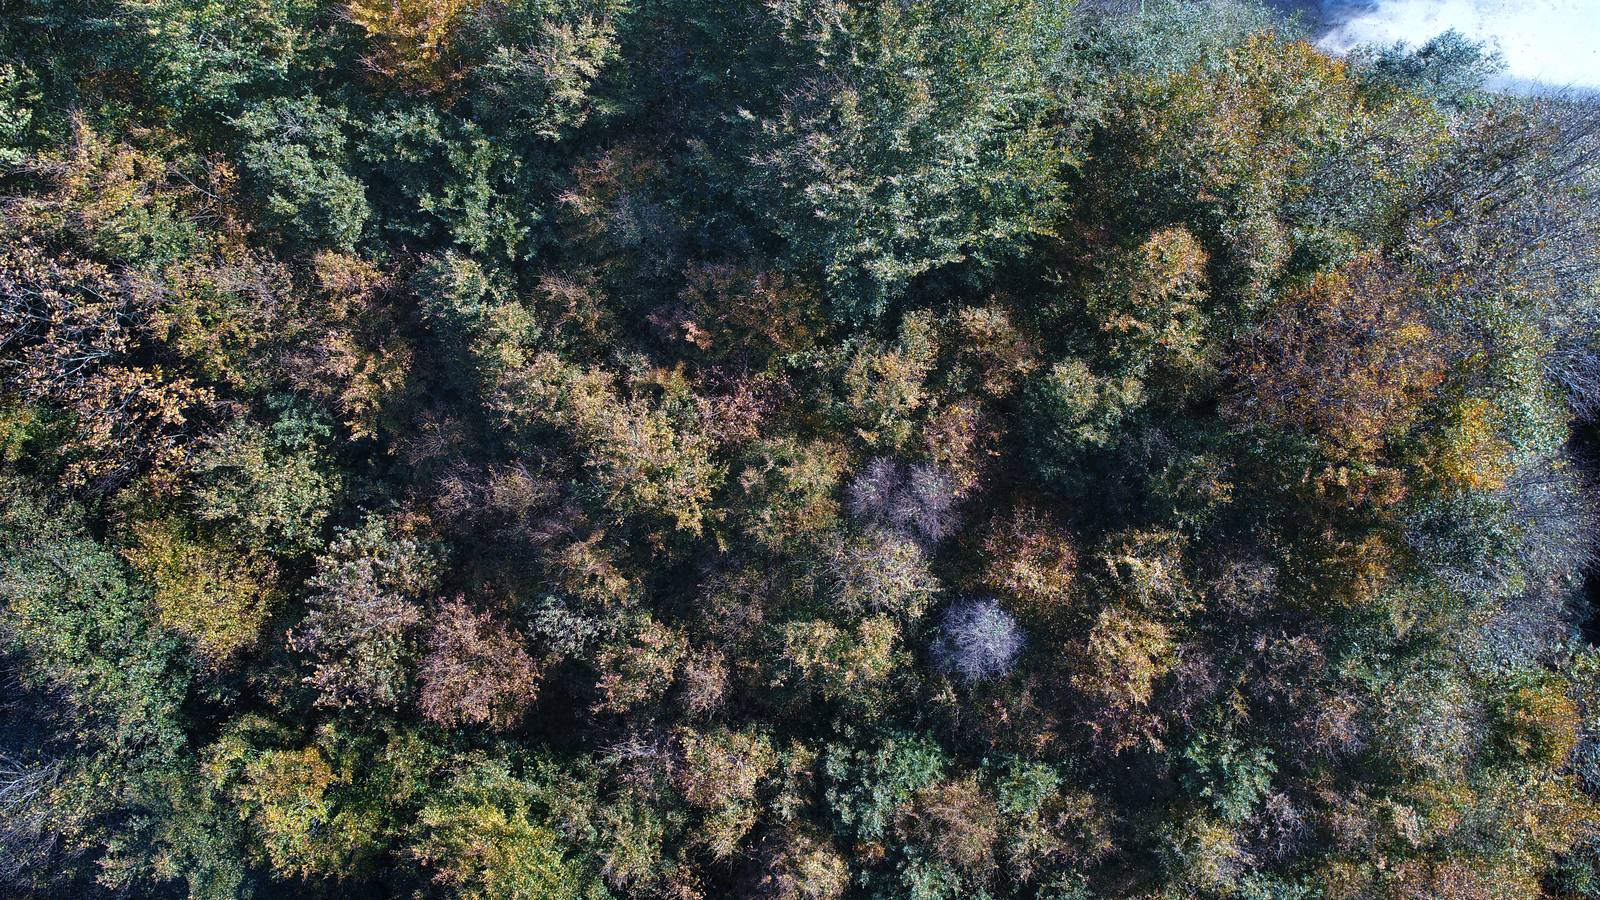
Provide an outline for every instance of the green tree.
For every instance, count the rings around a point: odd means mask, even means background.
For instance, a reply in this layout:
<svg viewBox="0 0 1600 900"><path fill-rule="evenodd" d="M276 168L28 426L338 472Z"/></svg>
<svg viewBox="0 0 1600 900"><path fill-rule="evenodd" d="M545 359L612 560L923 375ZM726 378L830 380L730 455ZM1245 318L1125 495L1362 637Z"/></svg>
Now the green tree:
<svg viewBox="0 0 1600 900"><path fill-rule="evenodd" d="M242 139L240 160L260 207L264 222L291 243L349 251L359 241L371 213L364 186L349 172L348 114L340 108L326 106L313 95L296 99L276 98L252 104L232 121Z"/></svg>
<svg viewBox="0 0 1600 900"><path fill-rule="evenodd" d="M598 885L569 854L560 837L541 814L539 792L512 774L503 762L482 758L463 760L449 783L436 793L422 809L414 825L410 853L438 882L463 897L532 900L593 897L598 895Z"/></svg>
<svg viewBox="0 0 1600 900"><path fill-rule="evenodd" d="M847 322L875 317L917 277L957 263L994 261L1053 229L1053 214L1063 196L1063 177L1078 160L1082 141L1067 93L1056 87L1062 40L1070 30L1052 5L1004 1L979 3L778 5L771 9L772 26L796 58L792 83L800 86L776 112L759 118L752 185L759 208L780 210L779 228L800 263L821 270L833 292L836 319Z"/></svg>

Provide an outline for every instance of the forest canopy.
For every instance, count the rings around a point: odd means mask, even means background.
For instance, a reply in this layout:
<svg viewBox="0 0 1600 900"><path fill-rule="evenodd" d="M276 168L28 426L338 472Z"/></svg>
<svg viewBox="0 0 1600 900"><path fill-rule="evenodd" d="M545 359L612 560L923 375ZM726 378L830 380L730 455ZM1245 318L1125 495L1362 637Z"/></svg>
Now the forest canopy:
<svg viewBox="0 0 1600 900"><path fill-rule="evenodd" d="M1496 93L1497 55L1457 35L1330 57L1270 11L1235 0L108 0L0 0L0 895L27 897L296 897L1275 900L1600 898L1600 633L1590 602L1600 509L1600 108L1592 98Z"/></svg>

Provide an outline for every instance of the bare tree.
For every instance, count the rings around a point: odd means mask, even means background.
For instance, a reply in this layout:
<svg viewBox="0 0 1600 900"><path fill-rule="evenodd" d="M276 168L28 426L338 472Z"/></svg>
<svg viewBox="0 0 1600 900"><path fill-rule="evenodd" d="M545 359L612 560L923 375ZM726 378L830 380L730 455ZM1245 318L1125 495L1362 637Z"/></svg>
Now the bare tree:
<svg viewBox="0 0 1600 900"><path fill-rule="evenodd" d="M1025 638L1014 617L991 598L970 598L957 601L947 610L932 648L934 658L940 667L967 682L975 682L1003 675L1011 670L1025 642Z"/></svg>
<svg viewBox="0 0 1600 900"><path fill-rule="evenodd" d="M1600 211L1592 199L1600 181L1600 101L1568 96L1528 101L1503 101L1467 124L1455 151L1426 173L1404 241L1424 280L1449 287L1436 313L1453 333L1469 338L1455 349L1466 355L1504 340L1501 318L1484 312L1509 302L1552 342L1556 351L1545 355L1546 374L1567 389L1574 410L1588 417L1600 412L1600 355L1593 336L1600 317Z"/></svg>
<svg viewBox="0 0 1600 900"><path fill-rule="evenodd" d="M55 761L30 763L11 755L0 753L0 884L15 883L28 871L51 853L55 843L47 792L60 775L60 763Z"/></svg>
<svg viewBox="0 0 1600 900"><path fill-rule="evenodd" d="M846 506L853 519L866 526L879 528L927 544L937 543L949 535L955 528L954 502L957 487L953 479L927 463L906 465L888 457L879 457L870 461L847 488Z"/></svg>

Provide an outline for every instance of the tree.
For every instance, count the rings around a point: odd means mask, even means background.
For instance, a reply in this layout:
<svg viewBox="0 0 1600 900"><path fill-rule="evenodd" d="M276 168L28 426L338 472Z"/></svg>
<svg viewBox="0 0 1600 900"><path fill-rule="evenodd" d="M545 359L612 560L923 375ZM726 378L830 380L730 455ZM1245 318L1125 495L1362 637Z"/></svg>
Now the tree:
<svg viewBox="0 0 1600 900"><path fill-rule="evenodd" d="M1069 31L1053 8L1010 2L970 4L936 3L909 7L877 2L855 7L840 3L776 7L766 14L788 52L797 54L797 86L779 109L761 117L750 184L761 208L780 210L779 230L802 263L820 270L835 296L833 318L844 323L875 317L918 276L971 259L990 261L1047 232L1061 193L1061 173L1076 161L1078 142L1072 110L1046 85L1053 71L1052 51Z"/></svg>
<svg viewBox="0 0 1600 900"><path fill-rule="evenodd" d="M981 900L1490 898L1599 893L1600 688L1586 588L1597 537L1590 454L1600 389L1600 117L1588 97L1496 94L1492 54L1453 34L1421 46L1330 54L1253 0L0 0L0 896L237 898L287 895Z"/></svg>
<svg viewBox="0 0 1600 900"><path fill-rule="evenodd" d="M1498 743L1503 752L1526 758L1536 758L1555 765L1564 765L1576 745L1578 726L1578 708L1567 694L1567 685L1560 678L1549 676L1525 676L1504 687L1492 714Z"/></svg>
<svg viewBox="0 0 1600 900"><path fill-rule="evenodd" d="M34 80L30 70L11 62L0 65L0 165L13 166L21 162L25 155L25 142L33 117L30 101L30 82Z"/></svg>
<svg viewBox="0 0 1600 900"><path fill-rule="evenodd" d="M314 746L298 750L265 750L244 762L236 792L241 813L246 815L259 836L267 861L276 871L291 877L329 876L353 869L352 855L370 851L371 835L364 832L371 825L349 815L331 796L343 778L333 770L324 754Z"/></svg>
<svg viewBox="0 0 1600 900"><path fill-rule="evenodd" d="M921 618L939 589L939 583L933 577L926 554L915 542L875 532L858 537L844 537L827 550L826 561L831 600L836 609L849 616L877 614L890 616L906 622L915 622Z"/></svg>
<svg viewBox="0 0 1600 900"><path fill-rule="evenodd" d="M1017 603L1019 608L1037 616L1048 616L1070 604L1069 591L1075 580L1078 567L1078 554L1069 536L1037 510L1024 507L993 523L983 538L982 551L986 559L984 577L986 584Z"/></svg>
<svg viewBox="0 0 1600 900"><path fill-rule="evenodd" d="M932 545L947 537L955 525L953 506L956 489L950 478L929 465L921 463L906 466L889 457L878 457L868 462L852 481L847 491L847 507L852 517L860 524L881 529Z"/></svg>
<svg viewBox="0 0 1600 900"><path fill-rule="evenodd" d="M272 559L262 553L236 549L215 538L198 533L181 518L159 518L134 524L124 555L152 587L159 622L192 640L201 656L214 666L226 666L237 654L254 646L277 598L277 568Z"/></svg>
<svg viewBox="0 0 1600 900"><path fill-rule="evenodd" d="M830 701L847 700L868 709L879 698L887 680L902 661L898 646L900 631L891 619L878 614L861 620L851 632L821 620L788 623L782 630L782 661L798 675L803 683Z"/></svg>
<svg viewBox="0 0 1600 900"><path fill-rule="evenodd" d="M514 260L525 254L529 233L541 214L529 199L520 162L498 143L492 142L476 123L441 114L427 106L386 111L369 124L357 152L389 189L374 195L401 201L384 210L380 221L395 232L439 244L454 245L473 254L497 254Z"/></svg>
<svg viewBox="0 0 1600 900"><path fill-rule="evenodd" d="M691 805L706 812L699 839L715 858L729 858L736 852L741 841L755 825L758 812L755 793L778 759L767 736L722 730L703 734L684 728L676 732L679 759L674 775L675 784L683 798Z"/></svg>
<svg viewBox="0 0 1600 900"><path fill-rule="evenodd" d="M137 351L161 292L144 269L190 253L199 241L191 225L179 222L191 211L182 192L159 188L155 161L127 147L109 144L78 118L68 161L52 176L50 192L12 205L7 229L14 237L0 257L0 374L5 390L31 402L43 402L69 415L73 432L66 477L70 482L110 489L145 471L170 472L184 462L192 430L211 413L217 395L196 378Z"/></svg>
<svg viewBox="0 0 1600 900"><path fill-rule="evenodd" d="M1250 817L1269 794L1272 780L1277 770L1268 748L1250 745L1240 738L1224 732L1214 737L1208 736L1188 746L1183 752L1183 760L1190 769L1191 779L1199 796L1206 798L1222 821L1234 825Z"/></svg>
<svg viewBox="0 0 1600 900"><path fill-rule="evenodd" d="M140 62L153 93L182 116L199 118L201 127L213 125L218 119L237 114L244 103L266 94L286 91L317 54L316 5L310 2L254 0L244 3L198 5L168 2L145 4L116 4L130 30L138 32Z"/></svg>
<svg viewBox="0 0 1600 900"><path fill-rule="evenodd" d="M1125 231L1142 236L1176 219L1205 224L1202 236L1212 260L1213 281L1226 288L1236 310L1257 311L1271 298L1273 283L1292 261L1291 226L1373 229L1396 203L1381 174L1394 165L1409 171L1420 167L1439 123L1419 111L1420 102L1405 95L1390 106L1368 105L1342 62L1323 55L1306 41L1288 42L1266 26L1221 47L1192 40L1192 33L1225 32L1239 20L1219 15L1217 23L1195 23L1192 13L1177 19L1190 29L1181 42L1198 50L1201 58L1180 71L1128 78L1115 85L1104 146L1110 150L1087 175L1094 204ZM1295 202L1307 184L1316 184L1313 203ZM1137 205L1121 202L1132 193L1144 198ZM1342 242L1347 238L1334 232L1325 239Z"/></svg>
<svg viewBox="0 0 1600 900"><path fill-rule="evenodd" d="M840 412L854 426L869 445L897 449L911 437L912 416L927 405L927 382L939 349L931 317L913 313L902 321L898 341L893 344L865 341L842 360L844 366L840 380L844 390Z"/></svg>
<svg viewBox="0 0 1600 900"><path fill-rule="evenodd" d="M152 890L176 875L186 879L196 896L226 896L240 891L246 874L235 821L207 802L205 786L190 755L183 707L195 675L179 640L150 620L146 593L111 551L87 534L85 512L79 505L54 502L4 475L0 506L0 542L8 551L0 561L0 636L7 654L8 677L18 677L18 700L42 690L57 698L47 712L54 720L37 749L58 748L64 753L57 780L43 806L21 811L46 816L59 851L44 858L51 869L33 873L38 882L67 889ZM17 825L8 810L0 818Z"/></svg>
<svg viewBox="0 0 1600 900"><path fill-rule="evenodd" d="M181 661L181 644L146 618L145 595L112 553L88 535L82 507L52 501L7 476L0 511L0 532L9 551L0 567L0 586L7 650L32 661L24 671L29 684L60 688L75 714L93 726L95 739L123 752L176 753L183 741L177 710L185 695L190 673Z"/></svg>
<svg viewBox="0 0 1600 900"><path fill-rule="evenodd" d="M537 697L539 672L524 647L521 636L488 614L474 610L460 597L442 604L435 613L426 642L428 649L420 668L419 706L426 717L445 727L463 724L485 726L499 731L515 726Z"/></svg>
<svg viewBox="0 0 1600 900"><path fill-rule="evenodd" d="M1084 310L1099 327L1105 355L1117 369L1141 380L1158 378L1181 395L1200 392L1208 379L1215 350L1207 344L1206 283L1209 256L1194 234L1180 227L1157 230L1135 248L1111 255L1104 263L1100 281L1091 290Z"/></svg>
<svg viewBox="0 0 1600 900"><path fill-rule="evenodd" d="M913 797L916 792L937 782L945 773L949 762L939 745L925 736L906 733L889 733L854 748L836 744L828 746L823 763L827 800L842 834L866 840L881 839L893 823L894 812Z"/></svg>
<svg viewBox="0 0 1600 900"><path fill-rule="evenodd" d="M602 501L618 523L632 523L654 531L667 524L678 533L692 536L703 532L712 496L726 476L726 466L713 456L714 445L703 429L696 407L682 403L683 396L659 398L620 395L609 372L578 370L545 353L518 370L507 372L499 401L507 416L525 420L531 415L566 432L582 448L585 468Z"/></svg>
<svg viewBox="0 0 1600 900"><path fill-rule="evenodd" d="M391 525L373 516L356 529L340 532L317 562L317 570L308 583L310 591L306 616L289 638L290 648L306 656L312 667L307 680L318 692L318 704L337 707L357 705L398 706L408 693L415 627L422 622L422 599L433 589L438 561L435 551L416 540L393 534Z"/></svg>
<svg viewBox="0 0 1600 900"><path fill-rule="evenodd" d="M756 896L778 900L836 900L843 896L850 882L847 862L823 836L796 829L789 829L768 839L762 847L762 869L756 888Z"/></svg>
<svg viewBox="0 0 1600 900"><path fill-rule="evenodd" d="M951 779L921 789L898 811L895 827L898 832L924 845L935 855L957 868L970 873L983 873L995 866L994 850L1000 836L999 813L992 798L985 794L973 775Z"/></svg>
<svg viewBox="0 0 1600 900"><path fill-rule="evenodd" d="M26 889L30 887L30 870L46 862L54 851L48 794L61 772L60 760L35 762L0 755L0 855L0 882Z"/></svg>
<svg viewBox="0 0 1600 900"><path fill-rule="evenodd" d="M1162 835L1163 840L1160 850L1163 864L1171 883L1180 888L1193 891L1224 890L1238 882L1246 863L1246 858L1234 832L1224 824L1208 816L1191 817L1182 826L1169 826Z"/></svg>
<svg viewBox="0 0 1600 900"><path fill-rule="evenodd" d="M432 872L434 881L467 898L515 898L519 900L564 900L590 896L591 879L569 855L559 835L540 814L539 792L507 770L503 762L480 758L463 760L451 781L422 808L412 829L411 856Z"/></svg>
<svg viewBox="0 0 1600 900"><path fill-rule="evenodd" d="M602 650L596 660L600 675L597 687L600 698L595 705L596 712L623 714L659 701L670 688L681 661L688 648L686 639L679 631L661 623L647 619L635 625L630 640L620 641Z"/></svg>
<svg viewBox="0 0 1600 900"><path fill-rule="evenodd" d="M159 348L199 378L221 389L254 393L272 390L283 383L270 359L283 349L283 342L298 321L295 283L288 267L240 248L225 247L217 260L191 258L167 266L140 288L149 306L140 336L148 349Z"/></svg>
<svg viewBox="0 0 1600 900"><path fill-rule="evenodd" d="M1134 746L1155 727L1145 713L1154 695L1156 683L1173 666L1175 649L1170 630L1160 623L1130 611L1108 607L1099 611L1083 645L1083 660L1071 677L1073 686L1084 693L1091 702L1091 725L1116 751Z"/></svg>
<svg viewBox="0 0 1600 900"><path fill-rule="evenodd" d="M1256 337L1247 343L1229 368L1242 387L1230 400L1230 414L1243 423L1259 421L1302 430L1319 438L1336 452L1373 454L1389 438L1409 425L1421 404L1444 378L1441 343L1409 301L1406 278L1374 261L1363 261L1337 274L1316 277L1303 289L1285 298Z"/></svg>
<svg viewBox="0 0 1600 900"><path fill-rule="evenodd" d="M940 624L939 635L932 647L933 656L941 667L965 681L974 682L1005 675L1010 672L1025 642L1024 636L1013 617L992 598L976 598L956 601L946 612Z"/></svg>
<svg viewBox="0 0 1600 900"><path fill-rule="evenodd" d="M240 160L261 206L261 214L266 224L292 243L348 251L358 243L371 212L363 185L350 174L345 110L325 106L313 95L296 99L276 98L253 104L232 121L243 138Z"/></svg>
<svg viewBox="0 0 1600 900"><path fill-rule="evenodd" d="M516 2L479 7L463 20L453 41L471 61L468 92L478 121L490 121L518 139L560 140L582 125L604 101L594 95L596 83L619 54L617 28L631 10L618 2L584 3Z"/></svg>
<svg viewBox="0 0 1600 900"><path fill-rule="evenodd" d="M676 324L682 339L711 360L747 359L759 365L778 357L810 349L822 327L821 300L813 284L759 261L746 264L708 264L690 268L678 297Z"/></svg>
<svg viewBox="0 0 1600 900"><path fill-rule="evenodd" d="M1071 477L1081 465L1085 454L1115 446L1122 437L1126 421L1146 402L1145 385L1135 377L1098 374L1084 359L1069 357L1056 363L1035 378L1029 388L1026 402L1031 412L1028 428L1037 466L1044 475L1053 479Z"/></svg>
<svg viewBox="0 0 1600 900"><path fill-rule="evenodd" d="M740 488L748 498L749 519L744 528L762 545L777 550L802 537L825 532L837 523L841 511L835 493L844 473L845 457L839 447L829 444L803 444L792 439L760 440L749 449L746 464L736 477Z"/></svg>
<svg viewBox="0 0 1600 900"><path fill-rule="evenodd" d="M315 319L296 334L280 363L292 387L328 409L355 439L372 439L392 424L409 388L408 377L415 355L412 344L398 326L399 313L388 295L398 287L392 272L383 271L369 259L324 251L315 255L311 263L316 290Z"/></svg>
<svg viewBox="0 0 1600 900"><path fill-rule="evenodd" d="M1351 58L1367 90L1379 93L1402 91L1427 98L1445 107L1464 110L1487 104L1489 99L1485 83L1504 70L1505 61L1498 51L1450 29L1417 46L1400 43L1387 46L1356 47Z"/></svg>
<svg viewBox="0 0 1600 900"><path fill-rule="evenodd" d="M461 76L450 63L451 38L465 5L458 0L350 0L345 10L349 19L363 30L371 43L371 50L365 57L366 64L380 75L395 79L407 88L426 92L441 90Z"/></svg>
<svg viewBox="0 0 1600 900"><path fill-rule="evenodd" d="M1066 784L1059 773L1049 765L1012 758L995 769L994 798L1001 818L1000 859L1013 869L1017 882L1033 882L1060 868L1082 869L1114 850L1108 812L1095 794Z"/></svg>
<svg viewBox="0 0 1600 900"><path fill-rule="evenodd" d="M291 403L283 403L277 418L266 427L240 415L198 447L184 477L191 513L200 521L231 530L250 546L289 556L301 555L322 546L322 529L340 485L322 445L332 437L329 424Z"/></svg>

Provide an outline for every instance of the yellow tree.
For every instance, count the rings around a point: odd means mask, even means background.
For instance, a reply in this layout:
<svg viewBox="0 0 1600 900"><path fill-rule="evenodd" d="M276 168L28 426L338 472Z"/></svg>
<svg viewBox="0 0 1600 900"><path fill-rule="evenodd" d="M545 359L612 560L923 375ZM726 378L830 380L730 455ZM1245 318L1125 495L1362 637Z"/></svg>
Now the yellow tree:
<svg viewBox="0 0 1600 900"><path fill-rule="evenodd" d="M426 91L436 91L446 87L458 77L449 67L449 41L453 27L466 4L459 0L350 0L346 9L350 19L365 31L373 47L365 58L370 68L409 87Z"/></svg>

